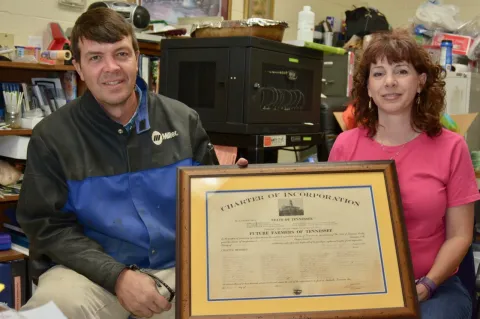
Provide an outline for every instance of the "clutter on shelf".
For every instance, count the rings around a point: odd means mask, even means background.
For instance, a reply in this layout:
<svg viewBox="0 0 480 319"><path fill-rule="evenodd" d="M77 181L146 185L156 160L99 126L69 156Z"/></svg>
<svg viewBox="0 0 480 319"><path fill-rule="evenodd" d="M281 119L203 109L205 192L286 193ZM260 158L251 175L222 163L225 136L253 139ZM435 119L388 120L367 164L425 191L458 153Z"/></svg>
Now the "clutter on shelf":
<svg viewBox="0 0 480 319"><path fill-rule="evenodd" d="M434 60L442 65L445 69L459 72L479 72L478 60L480 60L480 15L475 16L474 18L468 21L460 21L459 16L460 10L456 5L434 1L426 1L418 7L413 18L412 32L415 36L418 42L426 47Z"/></svg>

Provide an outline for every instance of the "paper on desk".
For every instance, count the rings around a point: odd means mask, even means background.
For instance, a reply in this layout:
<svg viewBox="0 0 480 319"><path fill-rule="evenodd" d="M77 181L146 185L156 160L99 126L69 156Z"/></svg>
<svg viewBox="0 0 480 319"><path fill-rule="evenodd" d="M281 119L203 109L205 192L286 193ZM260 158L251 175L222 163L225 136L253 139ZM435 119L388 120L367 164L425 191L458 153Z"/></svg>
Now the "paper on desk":
<svg viewBox="0 0 480 319"><path fill-rule="evenodd" d="M237 153L237 147L214 145L215 152L221 166L222 165L234 165L236 161Z"/></svg>
<svg viewBox="0 0 480 319"><path fill-rule="evenodd" d="M17 312L14 310L8 310L4 312L0 312L0 319L46 319L44 318L53 319L66 319L68 318L64 315L62 313L56 305L52 301L38 308Z"/></svg>

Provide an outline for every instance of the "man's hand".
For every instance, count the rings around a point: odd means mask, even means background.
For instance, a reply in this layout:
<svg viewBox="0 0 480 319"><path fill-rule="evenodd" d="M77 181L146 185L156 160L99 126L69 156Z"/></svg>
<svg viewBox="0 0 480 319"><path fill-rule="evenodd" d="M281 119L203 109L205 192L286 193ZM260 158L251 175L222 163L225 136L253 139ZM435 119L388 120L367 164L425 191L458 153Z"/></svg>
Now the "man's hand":
<svg viewBox="0 0 480 319"><path fill-rule="evenodd" d="M241 168L244 168L248 166L248 160L244 158L239 158L239 159L236 164Z"/></svg>
<svg viewBox="0 0 480 319"><path fill-rule="evenodd" d="M137 317L144 317L149 318L164 311L170 310L172 306L158 291L154 280L147 275L131 270L124 270L119 276L116 283L115 291L121 305L132 314Z"/></svg>
<svg viewBox="0 0 480 319"><path fill-rule="evenodd" d="M429 292L427 288L422 284L417 284L416 287L418 299L420 302L428 299L429 295Z"/></svg>

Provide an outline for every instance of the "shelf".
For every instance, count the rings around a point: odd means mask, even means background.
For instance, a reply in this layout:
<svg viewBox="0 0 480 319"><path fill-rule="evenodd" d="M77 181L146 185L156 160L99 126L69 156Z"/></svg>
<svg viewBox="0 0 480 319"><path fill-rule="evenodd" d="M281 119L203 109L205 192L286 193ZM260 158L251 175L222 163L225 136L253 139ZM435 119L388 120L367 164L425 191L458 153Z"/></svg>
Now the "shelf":
<svg viewBox="0 0 480 319"><path fill-rule="evenodd" d="M30 129L9 129L11 130L5 129L0 129L0 136L31 136L32 132L32 130Z"/></svg>
<svg viewBox="0 0 480 319"><path fill-rule="evenodd" d="M47 71L51 72L56 71L75 71L75 69L73 65L50 65L35 63L10 62L6 61L0 61L0 68L20 69L33 70Z"/></svg>
<svg viewBox="0 0 480 319"><path fill-rule="evenodd" d="M140 53L143 54L151 56L155 56L160 57L161 55L161 47L160 43L138 41Z"/></svg>
<svg viewBox="0 0 480 319"><path fill-rule="evenodd" d="M11 245L11 249L20 253L26 256L29 256L29 249L19 245L12 243Z"/></svg>
<svg viewBox="0 0 480 319"><path fill-rule="evenodd" d="M9 202L13 202L18 201L19 197L19 195L5 195L2 199L0 196L0 203Z"/></svg>
<svg viewBox="0 0 480 319"><path fill-rule="evenodd" d="M10 250L4 251L0 251L0 262L6 262L21 259L25 259L26 256L24 254L12 249Z"/></svg>

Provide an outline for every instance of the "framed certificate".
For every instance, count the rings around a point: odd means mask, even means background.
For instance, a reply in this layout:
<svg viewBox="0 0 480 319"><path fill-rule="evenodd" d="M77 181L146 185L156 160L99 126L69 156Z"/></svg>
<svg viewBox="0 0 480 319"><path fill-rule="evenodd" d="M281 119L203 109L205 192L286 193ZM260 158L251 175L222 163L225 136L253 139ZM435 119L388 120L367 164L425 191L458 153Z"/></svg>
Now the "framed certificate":
<svg viewBox="0 0 480 319"><path fill-rule="evenodd" d="M180 319L203 317L283 319L298 318L419 318L419 311L394 161L327 163L280 165L251 165L246 168L228 166L180 167L178 173L177 260L177 281L176 316Z"/></svg>

